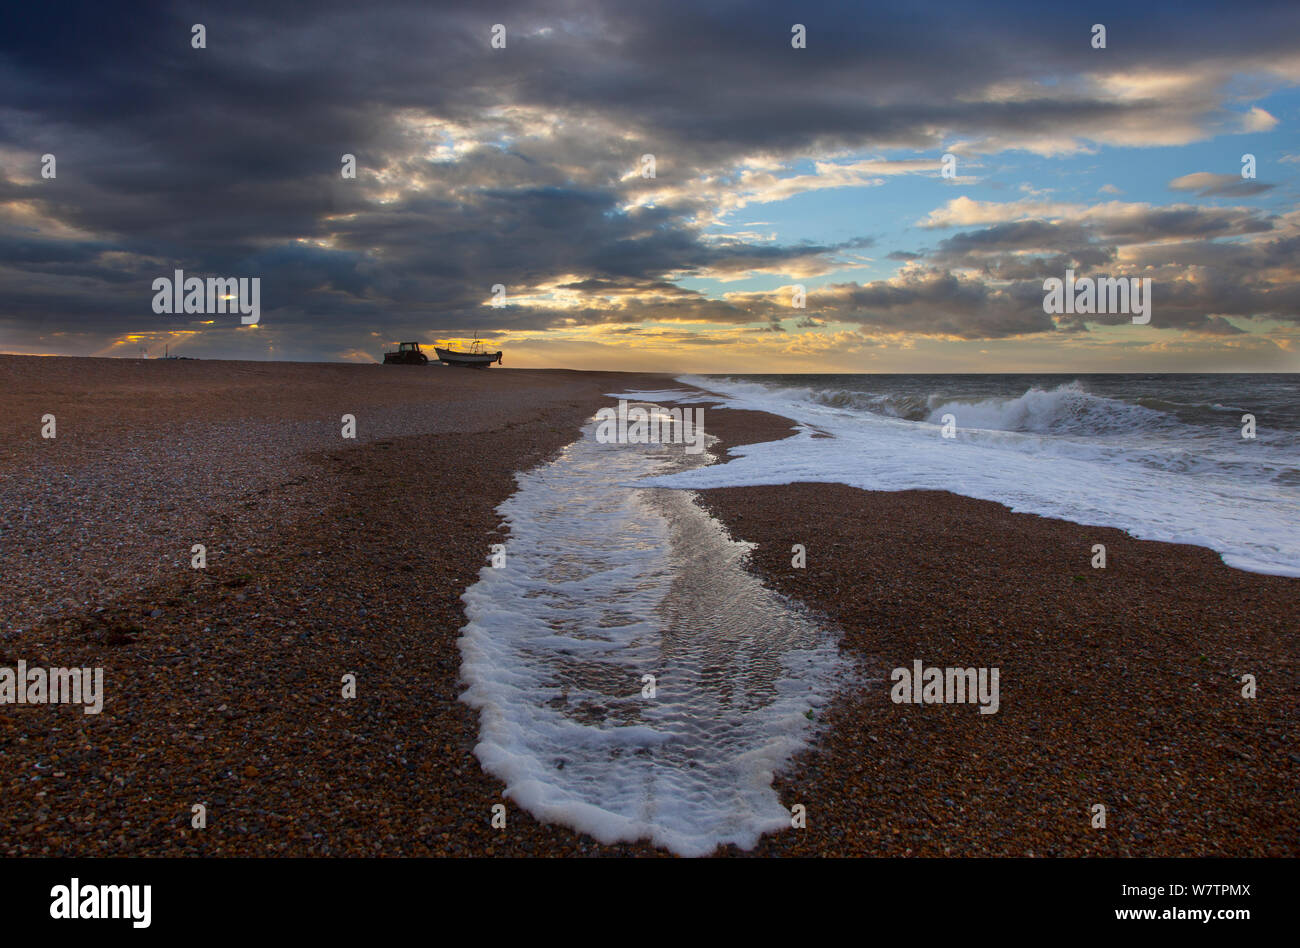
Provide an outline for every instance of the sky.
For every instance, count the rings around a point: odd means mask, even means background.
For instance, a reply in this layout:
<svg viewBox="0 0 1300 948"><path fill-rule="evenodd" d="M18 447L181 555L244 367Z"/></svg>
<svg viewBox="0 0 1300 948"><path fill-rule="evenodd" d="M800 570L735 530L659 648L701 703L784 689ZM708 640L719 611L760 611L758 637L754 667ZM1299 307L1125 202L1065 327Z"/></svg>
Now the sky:
<svg viewBox="0 0 1300 948"><path fill-rule="evenodd" d="M11 9L0 32L0 353L374 362L401 340L466 346L476 335L509 366L708 372L1300 372L1300 3L768 3L547 0L454 3L102 2ZM1138 325L1128 313L1045 313L1044 280L1150 279L1150 322ZM183 276L258 279L259 321L219 312L156 312L157 279Z"/></svg>

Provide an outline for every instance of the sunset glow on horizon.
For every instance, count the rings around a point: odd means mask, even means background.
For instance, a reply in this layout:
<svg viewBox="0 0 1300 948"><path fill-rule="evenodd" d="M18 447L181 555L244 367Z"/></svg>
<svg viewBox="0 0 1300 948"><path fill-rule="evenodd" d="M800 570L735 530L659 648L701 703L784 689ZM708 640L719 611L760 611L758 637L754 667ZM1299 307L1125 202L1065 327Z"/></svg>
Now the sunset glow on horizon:
<svg viewBox="0 0 1300 948"><path fill-rule="evenodd" d="M503 349L506 366L716 372L1300 371L1300 16L1292 4L1261 4L1246 13L1213 5L1101 5L1081 16L1010 3L995 11L939 4L930 30L902 6L796 12L777 4L735 11L590 2L576 5L505 4L488 15L458 4L369 23L348 5L324 5L309 25L263 4L209 15L207 48L190 48L188 13L145 19L128 31L108 8L87 13L100 37L72 63L39 55L52 44L74 42L52 12L35 12L0 53L7 77L0 137L0 352L139 356L140 345L201 358L372 362L401 340ZM256 332L223 314L150 311L151 281L177 271L203 278L260 278L262 296ZM1122 313L1045 313L1043 282L1066 274L1151 280L1151 321L1137 325ZM491 46L490 26L505 23L505 48ZM309 28L329 50L297 42Z"/></svg>

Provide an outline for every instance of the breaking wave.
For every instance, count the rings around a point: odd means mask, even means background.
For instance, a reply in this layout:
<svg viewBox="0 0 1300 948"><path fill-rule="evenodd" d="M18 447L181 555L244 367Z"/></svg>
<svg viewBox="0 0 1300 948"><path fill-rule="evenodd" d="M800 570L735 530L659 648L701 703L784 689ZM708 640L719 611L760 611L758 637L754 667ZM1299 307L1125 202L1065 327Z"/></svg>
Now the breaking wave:
<svg viewBox="0 0 1300 948"><path fill-rule="evenodd" d="M1114 376L1095 381L1106 393L1091 391L1081 380L1048 382L1022 376L795 376L731 379L682 377L683 381L719 394L727 404L785 416L803 424L804 432L782 442L741 447L727 464L653 479L656 485L697 488L828 480L875 490L942 489L1080 523L1120 527L1141 538L1199 544L1219 551L1230 565L1260 572L1300 576L1300 419L1295 415L1296 382L1288 377L1202 377ZM1242 404L1259 414L1257 438L1243 437ZM944 415L953 415L956 428L944 435Z"/></svg>

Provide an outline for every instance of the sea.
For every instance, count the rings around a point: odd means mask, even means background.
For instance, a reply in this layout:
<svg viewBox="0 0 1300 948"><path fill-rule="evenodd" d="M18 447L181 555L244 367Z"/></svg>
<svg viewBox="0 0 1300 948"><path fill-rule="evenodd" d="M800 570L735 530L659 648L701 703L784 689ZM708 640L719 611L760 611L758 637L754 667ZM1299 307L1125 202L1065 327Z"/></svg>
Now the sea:
<svg viewBox="0 0 1300 948"><path fill-rule="evenodd" d="M1260 573L1300 576L1300 375L1006 375L766 375L682 377L725 398L723 404L772 412L800 422L800 434L784 441L741 449L742 457L717 467L654 482L675 488L799 482L837 482L872 490L938 489L1002 503L1014 510L1054 516L1082 524L1118 527L1138 538L1196 544L1214 549L1232 567Z"/></svg>
<svg viewBox="0 0 1300 948"><path fill-rule="evenodd" d="M695 501L696 488L831 481L873 490L942 489L1084 524L1118 527L1140 538L1199 544L1217 551L1230 566L1259 573L1300 576L1300 377L1293 375L683 375L673 389L609 393L641 406L686 405L703 408L706 433L710 411L724 406L773 412L795 421L796 433L778 441L737 447L729 457L688 453L681 444L601 443L595 417L560 457L518 476L519 490L497 510L511 531L499 558L464 595L468 620L460 641L465 701L480 713L479 761L506 784L506 797L544 822L568 826L607 844L642 840L684 856L707 855L723 845L752 848L764 834L798 830L797 800L778 798L771 779L815 738L824 706L848 683L868 681L838 652L838 630L764 586L744 568L749 545L734 539Z"/></svg>

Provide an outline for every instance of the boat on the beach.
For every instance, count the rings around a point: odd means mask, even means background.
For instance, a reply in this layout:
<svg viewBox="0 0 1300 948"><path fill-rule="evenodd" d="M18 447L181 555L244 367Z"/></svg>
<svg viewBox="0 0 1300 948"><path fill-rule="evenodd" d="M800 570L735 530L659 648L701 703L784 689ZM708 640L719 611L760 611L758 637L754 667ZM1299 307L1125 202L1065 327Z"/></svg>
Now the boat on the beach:
<svg viewBox="0 0 1300 948"><path fill-rule="evenodd" d="M502 351L498 350L494 353L484 351L480 342L476 338L469 352L460 352L439 347L435 347L435 351L439 360L448 365L467 367L485 368L494 363L502 364Z"/></svg>

